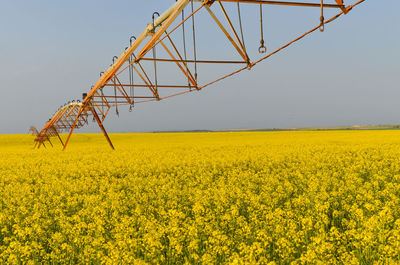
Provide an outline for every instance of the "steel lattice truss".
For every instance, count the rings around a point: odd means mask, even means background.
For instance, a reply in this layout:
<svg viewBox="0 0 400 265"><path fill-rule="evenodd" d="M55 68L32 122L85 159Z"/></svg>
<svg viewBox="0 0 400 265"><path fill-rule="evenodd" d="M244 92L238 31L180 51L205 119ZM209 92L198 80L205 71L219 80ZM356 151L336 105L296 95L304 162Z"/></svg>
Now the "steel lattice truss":
<svg viewBox="0 0 400 265"><path fill-rule="evenodd" d="M361 0L347 7L342 0L327 0L316 3L310 3L286 1L248 0L178 0L168 10L161 14L153 13L153 20L139 36L130 38L130 46L123 51L120 56L114 56L112 65L105 71L101 73L98 80L88 93L84 93L83 102L74 102L66 104L57 111L40 132L36 132L31 128L36 135L35 144L38 148L52 137L57 137L65 149L74 130L83 127L91 117L96 121L110 145L114 149L111 140L102 124L112 109L119 113L118 107L128 105L131 111L136 103L157 101L200 90L217 82L251 68L313 32L318 30L323 31L325 26L342 15L347 13L354 7L366 0ZM321 15L315 27L271 52L266 53L263 36L262 7L266 5L274 5L319 8ZM235 56L235 60L218 59L210 60L199 59L196 53L198 41L195 28L201 27L194 22L200 14L208 16L209 21L213 21L215 27L226 39ZM245 6L259 6L261 25L261 38L259 50L260 56L255 60L250 59L244 36L241 15L241 9ZM199 70L202 65L218 65L220 64L236 66L234 70L210 80L199 80ZM158 78L162 69L175 70L170 81L162 84ZM329 19L325 19L324 14L325 9L338 9L337 13ZM64 144L59 134L64 131L69 131L68 138ZM235 15L237 24L233 22L232 6L238 11ZM165 64L167 68L161 68L161 64Z"/></svg>

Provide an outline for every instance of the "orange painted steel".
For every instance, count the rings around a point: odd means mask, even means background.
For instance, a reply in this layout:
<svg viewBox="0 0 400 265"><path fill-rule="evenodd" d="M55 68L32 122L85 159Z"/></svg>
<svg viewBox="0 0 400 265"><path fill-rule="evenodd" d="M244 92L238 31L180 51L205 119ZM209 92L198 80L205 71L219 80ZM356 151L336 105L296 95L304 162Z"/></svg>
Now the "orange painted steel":
<svg viewBox="0 0 400 265"><path fill-rule="evenodd" d="M275 5L295 6L312 7L320 7L321 5L317 3L294 2L282 1L275 1L255 0L219 0L219 2L233 2L238 3L236 2L245 3L256 4ZM327 8L340 8L344 7L343 3L343 1L336 0L337 4L324 4L323 6ZM342 4L339 4L339 2L342 2Z"/></svg>
<svg viewBox="0 0 400 265"><path fill-rule="evenodd" d="M115 149L103 125L106 118L113 108L119 113L118 106L127 105L132 109L135 104L162 100L200 90L252 67L265 60L315 31L322 28L342 15L347 13L366 0L361 0L351 5L346 6L342 0L330 0L334 3L325 3L329 0L318 3L302 2L255 0L218 0L219 11L223 13L219 18L212 9L215 0L178 0L166 11L156 18L146 28L137 38L130 37L135 39L117 58L113 63L100 77L88 93L84 95L83 101L71 102L59 108L39 133L32 125L31 130L35 137L35 147L39 148L48 141L52 146L51 138L58 138L64 150L67 146L75 129L85 126L91 118L96 122L106 138L111 148ZM244 43L242 25L240 25L242 40L241 40L228 12L222 3L237 3L239 18L241 20L239 3L262 5L275 5L301 7L314 7L321 8L321 17L323 16L324 8L339 9L338 13L329 19L323 20L316 26L275 50L253 61L249 57ZM198 60L196 56L196 26L194 22L194 18L204 8L210 19L214 21L216 26L224 35L235 50L238 60ZM240 68L230 73L200 85L197 76L197 69L196 64L228 64L233 65L244 64ZM155 70L150 75L151 71L141 64L146 62L170 63L186 83L159 84L157 79L152 81L152 77L156 77ZM194 58L187 58L185 31L182 28L185 51L180 51L172 37L173 32L192 20L193 46ZM151 50L161 47L167 58L146 57ZM70 131L64 143L60 136L60 132ZM188 5L192 6L188 16L184 16L184 10ZM145 90L138 94L134 91L141 88ZM199 7L193 8L193 2L199 3ZM129 81L123 80L125 79L129 68ZM136 73L139 82L135 82L133 77ZM178 21L179 14L182 14L182 20ZM139 51L136 56L135 51ZM177 88L179 92L174 92Z"/></svg>
<svg viewBox="0 0 400 265"><path fill-rule="evenodd" d="M72 124L76 121L77 125L79 128L85 125L88 121L88 116L90 115L87 111L83 112L78 115L79 110L83 107L81 102L72 102L60 107L50 120L46 124L43 129L39 132L35 132L35 147L37 143L37 148L40 148L46 140L51 143L50 139L53 137L57 137L60 141L63 146L65 145L60 136L59 133L66 131L71 129ZM34 131L34 130L31 126L31 130Z"/></svg>

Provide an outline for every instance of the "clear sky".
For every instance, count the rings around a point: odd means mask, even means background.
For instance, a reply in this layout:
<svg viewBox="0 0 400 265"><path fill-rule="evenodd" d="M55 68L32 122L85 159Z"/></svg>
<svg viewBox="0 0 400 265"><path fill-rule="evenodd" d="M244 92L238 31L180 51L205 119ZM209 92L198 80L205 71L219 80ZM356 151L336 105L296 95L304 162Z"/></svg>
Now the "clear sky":
<svg viewBox="0 0 400 265"><path fill-rule="evenodd" d="M400 29L400 0L367 0L349 14L328 25L324 33L317 32L249 71L198 92L160 102L139 104L133 113L123 110L119 118L112 114L107 119L105 125L109 132L121 132L165 130L218 129L326 126L333 126L377 124L400 124L400 88L398 79L400 74ZM59 106L73 99L77 99L97 81L99 72L106 69L114 55L119 55L127 45L132 34L139 35L150 21L153 11L163 12L175 1L169 0L140 1L130 0L106 1L102 0L68 1L52 0L2 0L0 22L0 133L27 133L30 125L36 125L39 130ZM264 10L267 46L276 47L308 29L319 20L318 10L306 8L282 8L266 7ZM251 27L246 32L250 37L248 48L255 52L259 41L257 24L258 18L244 9L245 22ZM204 31L203 38L198 40L199 49L207 49L208 59L225 52L212 42L215 33ZM91 125L80 132L98 132L97 128ZM197 22L207 24L203 17Z"/></svg>

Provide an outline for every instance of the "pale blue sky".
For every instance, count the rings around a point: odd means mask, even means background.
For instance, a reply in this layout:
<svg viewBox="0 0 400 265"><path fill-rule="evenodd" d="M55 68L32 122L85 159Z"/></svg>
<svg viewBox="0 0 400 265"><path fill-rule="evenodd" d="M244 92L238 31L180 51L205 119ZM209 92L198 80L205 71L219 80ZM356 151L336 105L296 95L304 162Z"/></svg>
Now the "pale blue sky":
<svg viewBox="0 0 400 265"><path fill-rule="evenodd" d="M400 0L379 1L367 0L361 6L329 25L324 33L317 32L251 70L198 92L161 102L141 104L131 113L124 109L118 119L114 114L108 117L105 125L109 132L168 130L264 128L281 127L334 126L362 124L400 124L400 88L398 80L400 73L400 15ZM40 0L34 1L2 0L0 22L0 99L0 133L26 133L31 124L41 128L58 107L70 100L79 98L98 79L98 73L106 68L114 55L118 55L127 45L132 34L139 35L150 21L153 12L166 10L174 1L170 0L144 1L125 0L105 1L94 0L80 1ZM266 20L266 43L273 47L303 32L319 19L318 10L294 8L271 8L264 9ZM224 52L213 47L214 33L210 32L209 39L200 39L198 45L207 51L208 58ZM248 49L255 51L258 44L258 27L247 31L249 38ZM256 26L257 18L251 22L251 13L246 14L244 24ZM97 128L91 125L85 131L97 132ZM199 18L199 23L208 23ZM209 34L204 30L203 36ZM204 71L203 76L210 74Z"/></svg>

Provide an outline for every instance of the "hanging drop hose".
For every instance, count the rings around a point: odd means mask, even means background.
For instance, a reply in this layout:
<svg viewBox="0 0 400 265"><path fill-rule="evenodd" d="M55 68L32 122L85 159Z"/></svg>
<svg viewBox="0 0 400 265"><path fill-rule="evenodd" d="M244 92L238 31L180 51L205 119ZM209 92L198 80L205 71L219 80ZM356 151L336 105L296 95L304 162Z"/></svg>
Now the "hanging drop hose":
<svg viewBox="0 0 400 265"><path fill-rule="evenodd" d="M195 80L197 84L197 76L198 78L197 69L197 60L196 43L196 37L195 26L194 11L194 7L193 0L191 0L191 10L193 15L192 16L192 21L193 39L193 46L194 52L193 50L194 55L194 59L195 75Z"/></svg>
<svg viewBox="0 0 400 265"><path fill-rule="evenodd" d="M319 27L320 32L324 32L325 26L324 19L325 21L324 17L324 13L323 6L324 8L323 0L321 0L321 10L320 25L320 29Z"/></svg>
<svg viewBox="0 0 400 265"><path fill-rule="evenodd" d="M96 121L93 115L92 123L93 122L95 122ZM90 92L92 90L94 86L91 86ZM94 108L93 105L90 107ZM91 104L92 104L92 103L91 102Z"/></svg>
<svg viewBox="0 0 400 265"><path fill-rule="evenodd" d="M245 42L243 30L242 21L241 15L240 4L238 1L237 3L238 17L239 21L241 36L241 40L244 51L246 55L247 61L248 67L249 65L249 71L251 68L250 63L250 59L247 53Z"/></svg>
<svg viewBox="0 0 400 265"><path fill-rule="evenodd" d="M131 65L133 58L132 60L132 56L129 56L128 59L128 67L129 81L130 95L128 99L128 102L130 106L129 108L129 112L132 112L132 109L133 101L131 101L132 99L132 89L133 83L132 78L133 80L132 74L133 76L132 70L133 70ZM129 47L126 47L125 50L126 51Z"/></svg>
<svg viewBox="0 0 400 265"><path fill-rule="evenodd" d="M155 45L152 49L153 53L154 72L155 82L155 89L158 95L158 85L157 70L156 53L156 47ZM153 34L155 30L155 15L160 16L160 15L158 12L154 12L152 16L153 24Z"/></svg>
<svg viewBox="0 0 400 265"><path fill-rule="evenodd" d="M116 110L116 114L119 118L118 104L117 99L117 92L116 83L116 79L115 74L113 79L114 85L114 90L115 102ZM115 56L113 58L113 64L115 63L115 59L119 59L117 58L119 57Z"/></svg>
<svg viewBox="0 0 400 265"><path fill-rule="evenodd" d="M183 41L184 57L185 63L186 68L188 68L187 63L187 55L186 42L185 25L184 21L185 17L184 13L184 9L182 9L182 35ZM191 84L188 76L188 84L190 90L191 88Z"/></svg>
<svg viewBox="0 0 400 265"><path fill-rule="evenodd" d="M187 56L186 41L185 26L184 21L185 19L184 10L183 8L181 13L182 17L182 34L183 42L184 56L184 60L185 60L184 64L188 69L187 62ZM188 85L190 91L191 89L191 84L188 76ZM177 3L177 0L176 1Z"/></svg>
<svg viewBox="0 0 400 265"><path fill-rule="evenodd" d="M131 84L130 91L131 103L129 109L129 110L131 113L134 106L134 72L133 65L132 65L134 61L133 55L132 54L129 58L129 68L130 86ZM131 36L130 41L130 46L133 44L132 40L135 40L136 42L136 38L135 36Z"/></svg>
<svg viewBox="0 0 400 265"><path fill-rule="evenodd" d="M242 44L245 50L246 50L246 48L244 38L242 23L241 14L240 8L240 4L238 1L237 4L238 16L240 28L242 43Z"/></svg>
<svg viewBox="0 0 400 265"><path fill-rule="evenodd" d="M114 85L114 91L115 101L116 111L116 115L119 117L118 105L117 98L116 86ZM115 76L114 78L114 83L116 82Z"/></svg>
<svg viewBox="0 0 400 265"><path fill-rule="evenodd" d="M263 15L262 4L260 4L260 21L261 37L260 42L259 53L262 54L267 52L267 49L264 44L265 44L264 40L263 27Z"/></svg>
<svg viewBox="0 0 400 265"><path fill-rule="evenodd" d="M129 97L128 102L130 105L129 111L131 112L132 111L131 108L132 108L131 106L132 104L130 100L131 100L132 94L131 96L132 92L132 72L131 70L132 56L129 56L128 59L128 67L129 83L130 93ZM129 47L126 47L125 50L126 51Z"/></svg>
<svg viewBox="0 0 400 265"><path fill-rule="evenodd" d="M104 102L102 102L102 119L104 119ZM100 91L103 98L102 97L102 101L104 101L104 97L103 88L101 88ZM105 72L100 72L100 78L104 73Z"/></svg>

